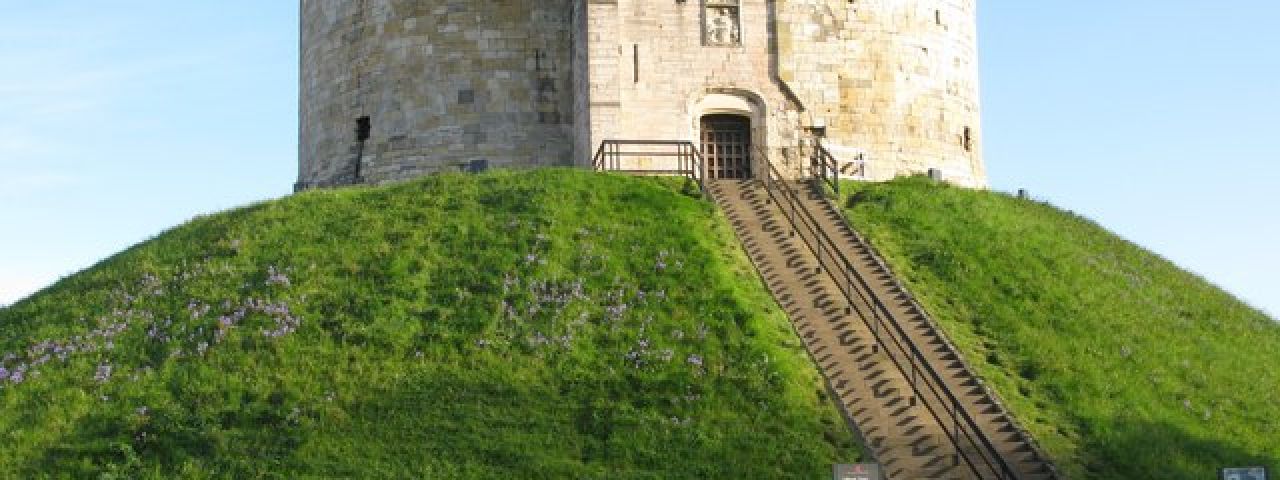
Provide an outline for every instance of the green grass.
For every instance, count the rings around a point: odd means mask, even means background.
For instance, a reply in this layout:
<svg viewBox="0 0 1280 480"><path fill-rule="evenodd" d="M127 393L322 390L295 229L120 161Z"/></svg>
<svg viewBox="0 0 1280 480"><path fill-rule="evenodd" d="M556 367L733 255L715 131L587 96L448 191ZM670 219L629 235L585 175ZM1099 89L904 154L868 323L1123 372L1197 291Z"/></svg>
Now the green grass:
<svg viewBox="0 0 1280 480"><path fill-rule="evenodd" d="M707 203L681 193L676 181L619 177L569 170L439 176L390 187L315 191L191 221L0 311L0 415L0 478L824 478L833 462L855 460L857 449L788 323L761 285L721 216Z"/></svg>
<svg viewBox="0 0 1280 480"><path fill-rule="evenodd" d="M1038 202L1020 200L1001 194L936 185L919 177L882 184L847 183L842 202L851 221L875 246L980 373L991 384L1069 478L1144 479L1216 479L1218 467L1259 464L1280 467L1280 325L1207 282L1077 216Z"/></svg>

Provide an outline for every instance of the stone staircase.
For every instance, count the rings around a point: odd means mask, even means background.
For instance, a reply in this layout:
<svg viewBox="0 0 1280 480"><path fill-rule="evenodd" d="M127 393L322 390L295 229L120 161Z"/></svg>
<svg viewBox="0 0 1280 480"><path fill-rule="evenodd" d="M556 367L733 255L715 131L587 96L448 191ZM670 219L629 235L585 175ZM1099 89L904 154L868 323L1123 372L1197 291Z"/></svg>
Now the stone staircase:
<svg viewBox="0 0 1280 480"><path fill-rule="evenodd" d="M786 312L848 420L855 426L868 448L891 480L946 479L1052 479L1059 478L1032 442L964 362L958 351L951 345L865 241L847 223L840 212L812 183L768 179L762 180L709 180L706 190L730 220L737 235L767 285ZM830 241L828 249L817 247L818 235ZM779 199L778 191L791 192L786 202ZM836 260L852 268L832 268Z"/></svg>

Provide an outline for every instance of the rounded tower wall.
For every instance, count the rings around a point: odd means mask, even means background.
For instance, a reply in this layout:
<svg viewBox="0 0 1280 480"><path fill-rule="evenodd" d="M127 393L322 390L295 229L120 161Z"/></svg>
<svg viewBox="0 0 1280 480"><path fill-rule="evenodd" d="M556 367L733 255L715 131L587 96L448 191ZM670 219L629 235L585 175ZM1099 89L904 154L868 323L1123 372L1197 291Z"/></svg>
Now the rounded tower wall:
<svg viewBox="0 0 1280 480"><path fill-rule="evenodd" d="M301 0L301 25L299 187L394 181L444 170L570 164L573 122L571 0L500 2L401 0Z"/></svg>
<svg viewBox="0 0 1280 480"><path fill-rule="evenodd" d="M447 0L301 0L300 187L393 181L444 170L555 165L587 165L602 140L627 139L701 141L700 117L719 111L707 102L730 97L748 106L733 110L750 119L750 144L783 161L787 170L801 175L814 145L820 141L844 166L845 176L879 180L936 169L950 182L979 188L986 185L981 146L975 0L704 0L674 3L667 0L522 0L502 2Z"/></svg>
<svg viewBox="0 0 1280 480"><path fill-rule="evenodd" d="M874 181L938 169L949 182L982 188L987 184L981 149L975 0L784 0L780 9L778 74L805 104L806 127L821 133L822 141L839 161L853 162L859 157L865 160L865 177Z"/></svg>

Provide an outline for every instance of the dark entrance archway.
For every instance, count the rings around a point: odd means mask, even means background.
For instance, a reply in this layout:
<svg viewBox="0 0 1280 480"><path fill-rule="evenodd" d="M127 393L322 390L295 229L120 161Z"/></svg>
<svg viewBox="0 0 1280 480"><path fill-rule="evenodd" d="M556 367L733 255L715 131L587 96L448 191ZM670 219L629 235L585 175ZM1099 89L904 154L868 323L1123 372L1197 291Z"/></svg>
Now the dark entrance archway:
<svg viewBox="0 0 1280 480"><path fill-rule="evenodd" d="M743 116L722 114L705 115L701 119L701 147L703 156L707 163L707 176L712 179L748 179L752 177L751 166L751 127L750 120Z"/></svg>

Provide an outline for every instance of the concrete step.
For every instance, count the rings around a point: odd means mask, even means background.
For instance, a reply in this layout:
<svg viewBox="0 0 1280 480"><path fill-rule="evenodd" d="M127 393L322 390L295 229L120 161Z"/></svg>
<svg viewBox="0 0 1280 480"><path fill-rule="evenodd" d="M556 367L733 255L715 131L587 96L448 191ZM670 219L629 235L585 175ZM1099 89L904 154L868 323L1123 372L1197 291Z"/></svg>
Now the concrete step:
<svg viewBox="0 0 1280 480"><path fill-rule="evenodd" d="M771 292L789 315L796 331L835 394L848 422L861 434L868 447L892 479L968 479L992 476L990 472L968 466L979 454L969 450L960 455L947 433L951 422L938 416L952 405L937 405L941 397L917 396L909 378L914 374L898 367L909 360L880 346L867 323L877 316L899 326L905 334L887 333L916 347L982 434L993 443L997 455L1015 469L1015 479L1057 478L1051 466L967 366L960 355L879 258L875 252L845 220L841 212L805 183L793 184L818 227L830 237L868 288L857 287L871 302L846 298L835 281L839 273L828 272L820 266L803 233L798 235L758 182L721 180L708 183L710 196L729 218L738 237Z"/></svg>
<svg viewBox="0 0 1280 480"><path fill-rule="evenodd" d="M970 414L984 434L992 441L997 452L1016 469L1019 478L1053 478L1054 472L1051 466L1036 449L1034 443L1023 433L985 385L970 371L961 354L955 350L943 333L896 278L875 252L849 224L841 212L818 191L805 181L793 184L800 193L800 201L812 213L817 224L837 245L859 275L866 279L870 289L866 294L879 300L889 311L889 316L901 325L912 343L916 344L929 363L960 401L961 407ZM866 310L874 308L867 304Z"/></svg>
<svg viewBox="0 0 1280 480"><path fill-rule="evenodd" d="M816 259L799 238L791 235L789 226L779 223L781 216L776 206L766 201L767 193L750 181L716 181L709 184L710 195L728 217L737 235L768 287L787 313L798 335L825 378L847 420L860 433L872 455L883 465L892 479L976 479L972 472L953 466L955 453L944 429L929 411L917 401L907 380L878 346L858 312L846 303L831 277L817 268Z"/></svg>

